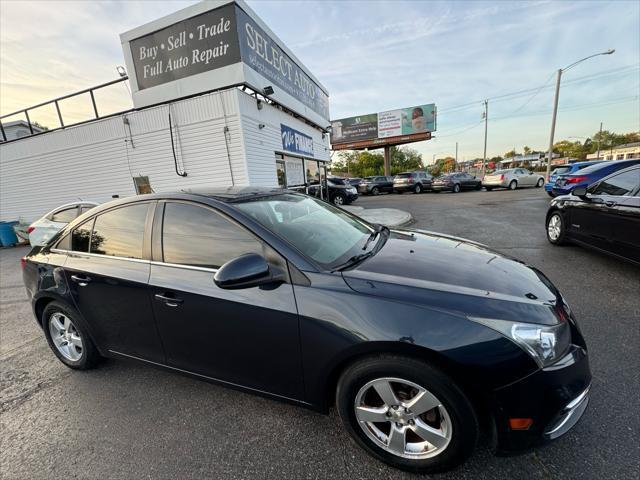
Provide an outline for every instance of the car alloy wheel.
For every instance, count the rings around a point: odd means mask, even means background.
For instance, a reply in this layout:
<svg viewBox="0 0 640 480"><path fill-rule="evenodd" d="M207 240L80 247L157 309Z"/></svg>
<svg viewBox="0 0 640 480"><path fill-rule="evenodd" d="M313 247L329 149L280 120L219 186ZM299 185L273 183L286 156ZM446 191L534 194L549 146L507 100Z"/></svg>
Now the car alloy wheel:
<svg viewBox="0 0 640 480"><path fill-rule="evenodd" d="M418 184L417 186L416 184L415 190L414 190L416 194L420 194L422 192L422 188L420 184Z"/></svg>
<svg viewBox="0 0 640 480"><path fill-rule="evenodd" d="M453 188L453 192L455 193L459 193L460 191L460 186L459 184L455 184Z"/></svg>
<svg viewBox="0 0 640 480"><path fill-rule="evenodd" d="M334 205L340 206L344 204L344 197L341 195L339 194L335 196L333 200Z"/></svg>
<svg viewBox="0 0 640 480"><path fill-rule="evenodd" d="M544 182L544 181L541 177L537 182L536 186L537 188L541 188L543 186Z"/></svg>
<svg viewBox="0 0 640 480"><path fill-rule="evenodd" d="M548 220L547 225L547 235L550 242L554 244L561 244L563 237L563 221L560 213L556 212L551 215Z"/></svg>
<svg viewBox="0 0 640 480"><path fill-rule="evenodd" d="M373 187L371 191L371 194L374 195L378 195L379 193L379 189L377 187Z"/></svg>
<svg viewBox="0 0 640 480"><path fill-rule="evenodd" d="M368 382L361 387L355 398L354 407L357 421L364 433L380 448L394 455L409 459L422 459L435 457L446 449L452 438L452 424L449 414L439 399L426 389L415 383L404 379L392 377L382 377Z"/></svg>
<svg viewBox="0 0 640 480"><path fill-rule="evenodd" d="M511 190L515 190L517 187L517 182L514 180L513 179L510 183L508 188Z"/></svg>
<svg viewBox="0 0 640 480"><path fill-rule="evenodd" d="M84 351L83 341L79 332L69 317L60 312L56 312L50 316L48 324L52 342L60 354L65 358L71 361L76 362L81 359Z"/></svg>

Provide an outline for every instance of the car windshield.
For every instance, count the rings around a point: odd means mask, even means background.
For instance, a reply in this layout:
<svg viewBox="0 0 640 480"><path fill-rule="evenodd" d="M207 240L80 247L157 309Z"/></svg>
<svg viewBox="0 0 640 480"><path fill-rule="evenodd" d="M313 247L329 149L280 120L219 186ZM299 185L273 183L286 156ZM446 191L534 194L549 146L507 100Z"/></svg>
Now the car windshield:
<svg viewBox="0 0 640 480"><path fill-rule="evenodd" d="M267 197L237 204L238 208L318 264L321 268L332 269L343 264L356 255L363 253L362 249L373 230L369 225L352 217L340 209L314 198L295 194L284 194L271 197Z"/></svg>
<svg viewBox="0 0 640 480"><path fill-rule="evenodd" d="M568 166L564 166L566 167L560 167L556 168L552 171L552 175L558 175L566 173L570 171L572 167Z"/></svg>

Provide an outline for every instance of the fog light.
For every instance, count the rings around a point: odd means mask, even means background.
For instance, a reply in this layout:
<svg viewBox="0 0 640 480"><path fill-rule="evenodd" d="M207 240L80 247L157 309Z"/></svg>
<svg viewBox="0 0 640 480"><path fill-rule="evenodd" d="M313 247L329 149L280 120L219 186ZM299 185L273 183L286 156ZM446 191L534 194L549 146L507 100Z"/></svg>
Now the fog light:
<svg viewBox="0 0 640 480"><path fill-rule="evenodd" d="M510 428L513 430L528 430L533 423L533 420L530 418L510 418L509 420Z"/></svg>

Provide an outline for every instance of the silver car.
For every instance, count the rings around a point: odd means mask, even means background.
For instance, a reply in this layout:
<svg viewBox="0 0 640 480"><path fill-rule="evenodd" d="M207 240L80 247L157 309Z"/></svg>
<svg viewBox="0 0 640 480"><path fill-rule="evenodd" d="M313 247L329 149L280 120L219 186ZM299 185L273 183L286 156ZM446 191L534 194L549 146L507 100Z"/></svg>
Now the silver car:
<svg viewBox="0 0 640 480"><path fill-rule="evenodd" d="M544 176L530 171L524 168L514 168L510 169L498 170L491 174L483 177L482 184L488 192L494 188L507 188L511 190L521 187L534 187L541 188L544 184Z"/></svg>

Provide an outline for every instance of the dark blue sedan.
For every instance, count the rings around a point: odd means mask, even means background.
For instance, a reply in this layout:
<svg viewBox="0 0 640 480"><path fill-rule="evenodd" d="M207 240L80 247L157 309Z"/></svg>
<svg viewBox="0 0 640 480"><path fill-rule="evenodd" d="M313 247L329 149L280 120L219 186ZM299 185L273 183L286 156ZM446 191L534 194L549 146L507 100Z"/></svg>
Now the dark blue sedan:
<svg viewBox="0 0 640 480"><path fill-rule="evenodd" d="M640 164L640 159L633 159L629 160L623 160L602 162L592 165L572 174L559 175L552 189L552 196L566 195L571 193L577 187L585 187L619 170L635 165Z"/></svg>
<svg viewBox="0 0 640 480"><path fill-rule="evenodd" d="M577 162L570 164L559 165L553 169L549 177L547 182L544 186L545 191L551 196L554 197L555 196L552 191L556 181L560 175L567 175L575 173L587 167L598 163L602 163L602 161L594 160L596 161L589 161Z"/></svg>

